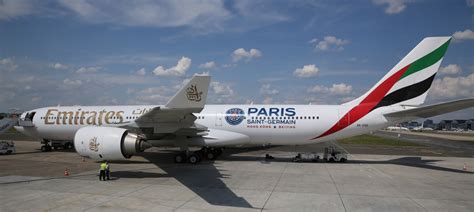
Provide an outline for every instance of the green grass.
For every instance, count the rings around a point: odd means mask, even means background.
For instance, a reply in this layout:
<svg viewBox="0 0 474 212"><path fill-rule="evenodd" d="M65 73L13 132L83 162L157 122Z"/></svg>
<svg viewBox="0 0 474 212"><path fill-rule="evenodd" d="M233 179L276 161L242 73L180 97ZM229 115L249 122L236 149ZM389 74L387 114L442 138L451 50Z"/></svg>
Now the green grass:
<svg viewBox="0 0 474 212"><path fill-rule="evenodd" d="M421 146L418 144L409 142L401 140L384 138L367 134L363 135L362 135L344 139L337 141L341 144L356 145L374 145L393 146Z"/></svg>

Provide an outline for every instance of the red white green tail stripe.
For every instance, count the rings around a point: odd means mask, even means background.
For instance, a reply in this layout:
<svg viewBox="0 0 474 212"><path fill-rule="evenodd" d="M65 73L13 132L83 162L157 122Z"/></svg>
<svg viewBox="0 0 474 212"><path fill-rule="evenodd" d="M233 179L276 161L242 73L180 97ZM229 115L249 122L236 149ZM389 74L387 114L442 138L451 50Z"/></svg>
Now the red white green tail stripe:
<svg viewBox="0 0 474 212"><path fill-rule="evenodd" d="M418 105L423 103L441 62L450 42L450 37L433 37L431 38L426 38L421 42L403 59L371 90L359 98L346 104L351 106L351 109L341 117L339 121L334 124L331 128L313 139L321 138L339 131L354 123L365 116L372 111L378 108L402 103L413 105Z"/></svg>

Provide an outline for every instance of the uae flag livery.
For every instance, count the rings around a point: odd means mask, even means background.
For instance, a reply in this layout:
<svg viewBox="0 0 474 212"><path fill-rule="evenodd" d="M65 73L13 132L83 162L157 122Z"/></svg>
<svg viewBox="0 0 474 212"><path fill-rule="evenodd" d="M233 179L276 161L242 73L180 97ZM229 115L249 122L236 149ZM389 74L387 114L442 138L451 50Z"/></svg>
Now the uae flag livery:
<svg viewBox="0 0 474 212"><path fill-rule="evenodd" d="M442 59L447 49L451 39L450 37L433 37L426 38L422 41L369 91L360 97L350 102L342 104L350 108L333 126L319 136L312 138L315 139L330 135L341 130L354 123L376 109L382 107L400 104L409 105L419 105L423 103L430 87L440 66Z"/></svg>

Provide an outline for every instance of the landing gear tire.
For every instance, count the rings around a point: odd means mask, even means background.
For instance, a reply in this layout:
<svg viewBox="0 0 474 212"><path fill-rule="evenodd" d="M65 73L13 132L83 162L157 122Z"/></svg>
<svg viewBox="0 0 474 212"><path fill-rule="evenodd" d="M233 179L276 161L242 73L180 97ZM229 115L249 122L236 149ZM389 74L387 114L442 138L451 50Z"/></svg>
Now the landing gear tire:
<svg viewBox="0 0 474 212"><path fill-rule="evenodd" d="M216 160L222 153L222 149L220 148L215 149L213 148L204 148L200 150L203 154L202 154L204 158L208 159L209 160Z"/></svg>
<svg viewBox="0 0 474 212"><path fill-rule="evenodd" d="M212 151L210 151L206 153L206 158L209 160L214 160L218 157L217 156L216 152Z"/></svg>
<svg viewBox="0 0 474 212"><path fill-rule="evenodd" d="M223 152L221 148L217 148L219 149L214 149L214 152L216 156L216 158L220 156L220 154L221 156Z"/></svg>
<svg viewBox="0 0 474 212"><path fill-rule="evenodd" d="M44 152L48 152L52 150L52 147L48 145L44 145L41 147L41 151Z"/></svg>
<svg viewBox="0 0 474 212"><path fill-rule="evenodd" d="M186 155L184 154L177 154L174 159L175 163L184 163L186 160Z"/></svg>
<svg viewBox="0 0 474 212"><path fill-rule="evenodd" d="M188 162L191 164L196 164L200 162L201 161L201 157L200 159L199 154L194 153L192 154L188 157Z"/></svg>
<svg viewBox="0 0 474 212"><path fill-rule="evenodd" d="M64 144L64 147L62 148L67 149L72 149L72 144L68 143Z"/></svg>

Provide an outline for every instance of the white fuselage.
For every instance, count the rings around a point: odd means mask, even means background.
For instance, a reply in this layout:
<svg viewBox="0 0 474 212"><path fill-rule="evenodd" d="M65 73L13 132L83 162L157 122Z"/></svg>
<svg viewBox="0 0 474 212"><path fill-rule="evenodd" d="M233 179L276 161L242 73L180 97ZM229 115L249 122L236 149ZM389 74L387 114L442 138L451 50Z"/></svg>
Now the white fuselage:
<svg viewBox="0 0 474 212"><path fill-rule="evenodd" d="M316 138L339 122L342 116L348 112L350 108L340 105L207 105L200 113L194 114L197 118L195 122L208 128L210 135L224 135L225 133L243 135L249 138L242 145L298 145L321 142L349 137L365 133L386 127L392 124L384 117L383 113L400 110L402 108L390 107L378 108L346 127L338 131L322 137ZM25 119L25 114L35 112L32 121L32 126L21 125L15 127L18 131L37 138L51 140L73 140L77 130L83 127L92 125L99 126L120 127L133 125L136 119L158 105L145 105L141 106L77 106L65 107L61 106L41 108L22 113L21 120ZM231 144L240 146L239 142Z"/></svg>

